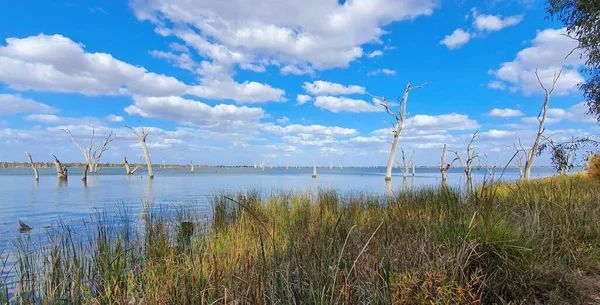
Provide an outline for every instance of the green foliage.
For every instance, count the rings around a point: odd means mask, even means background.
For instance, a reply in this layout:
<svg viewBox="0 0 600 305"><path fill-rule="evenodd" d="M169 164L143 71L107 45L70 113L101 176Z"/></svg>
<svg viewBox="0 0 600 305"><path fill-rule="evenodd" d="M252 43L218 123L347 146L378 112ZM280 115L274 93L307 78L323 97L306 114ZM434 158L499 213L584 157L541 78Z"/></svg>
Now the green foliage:
<svg viewBox="0 0 600 305"><path fill-rule="evenodd" d="M488 186L478 188L474 194L466 196L449 188L433 188L399 193L392 197L358 194L340 194L331 190L307 193L275 192L267 195L256 192L216 195L213 201L213 218L207 222L193 207L176 207L174 212L168 208L148 206L141 220L130 219L127 215L101 215L75 234L69 226L56 227L47 237L48 248L36 249L38 244L22 239L16 252L18 284L9 303L68 304L422 304L585 304L598 295L600 271L600 207L596 202L600 185L580 176L562 176L554 178ZM76 236L86 236L81 230L89 230L90 241L78 240Z"/></svg>
<svg viewBox="0 0 600 305"><path fill-rule="evenodd" d="M555 18L562 22L567 28L567 34L578 41L580 49L585 50L587 55L586 66L585 70L588 75L586 82L580 85L585 97L588 101L589 113L596 116L600 122L600 1L596 0L548 0L547 12L551 18Z"/></svg>

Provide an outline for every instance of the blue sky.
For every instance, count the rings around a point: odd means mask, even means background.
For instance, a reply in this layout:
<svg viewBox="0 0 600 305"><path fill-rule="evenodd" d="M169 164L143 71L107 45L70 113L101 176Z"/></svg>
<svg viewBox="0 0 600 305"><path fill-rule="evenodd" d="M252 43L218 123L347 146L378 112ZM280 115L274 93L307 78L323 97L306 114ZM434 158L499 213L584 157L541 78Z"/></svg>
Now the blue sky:
<svg viewBox="0 0 600 305"><path fill-rule="evenodd" d="M191 159L200 164L312 164L383 165L387 161L392 133L383 121L390 118L369 94L386 97L392 102L402 95L407 82L427 85L411 92L408 103L409 117L398 145L407 151L416 151L416 165L437 165L444 143L452 150L463 151L473 131L482 131L476 145L489 164L512 157L512 146L520 140L526 148L532 142L537 127L535 118L544 99L534 73L537 67L542 82L550 87L553 74L565 65L551 100L547 131L558 142L571 136L597 132L597 123L585 114L584 101L575 86L584 77L578 72L586 58L576 53L565 59L573 45L559 24L545 19L544 1L533 0L453 1L384 0L324 1L239 0L225 1L143 0L123 1L11 1L0 2L0 38L0 161L26 161L24 151L30 151L37 161L50 161L53 153L63 160L82 161L84 157L61 129L68 128L83 144L93 124L99 138L112 130L119 136L104 156L104 162L120 162L125 154L136 161L141 155L140 144L123 124L142 125L149 131L148 142L154 162L185 163ZM542 156L538 164L548 164L548 156Z"/></svg>

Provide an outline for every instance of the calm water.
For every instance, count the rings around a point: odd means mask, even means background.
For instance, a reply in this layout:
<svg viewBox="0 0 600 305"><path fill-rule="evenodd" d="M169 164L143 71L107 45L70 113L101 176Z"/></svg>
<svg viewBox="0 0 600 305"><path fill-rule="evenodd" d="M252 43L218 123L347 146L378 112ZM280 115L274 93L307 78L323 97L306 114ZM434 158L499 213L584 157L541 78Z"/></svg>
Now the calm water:
<svg viewBox="0 0 600 305"><path fill-rule="evenodd" d="M59 185L54 169L40 169L40 182L36 184L31 169L0 169L0 253L12 247L19 234L18 220L20 219L34 228L31 234L43 234L45 227L55 225L57 220L74 224L88 218L90 214L102 210L115 210L126 206L135 217L140 213L145 201L162 204L195 203L201 213L210 214L210 197L222 191L235 191L256 190L267 192L274 190L291 190L310 191L319 188L332 188L343 191L353 191L385 194L386 186L384 180L385 168L318 168L318 179L311 179L312 168L305 168L301 170L280 168L267 169L263 172L253 168L197 168L195 174L190 174L188 169L155 169L155 179L149 180L145 171L138 171L135 175L127 176L121 168L102 169L98 174L89 175L87 185L80 180L81 169L74 168L69 170L70 178L68 182ZM435 168L420 168L414 178L409 176L405 185L398 169L392 182L392 188L396 191L406 187L418 187L439 184L441 180L439 170ZM464 176L461 170L457 168L451 171L448 176L449 183L458 186L464 184ZM554 170L547 168L533 169L532 176L537 177L552 175ZM514 169L507 169L502 179L518 179L518 171ZM487 172L483 169L475 172L475 180L481 181ZM500 170L496 170L496 176L500 176Z"/></svg>

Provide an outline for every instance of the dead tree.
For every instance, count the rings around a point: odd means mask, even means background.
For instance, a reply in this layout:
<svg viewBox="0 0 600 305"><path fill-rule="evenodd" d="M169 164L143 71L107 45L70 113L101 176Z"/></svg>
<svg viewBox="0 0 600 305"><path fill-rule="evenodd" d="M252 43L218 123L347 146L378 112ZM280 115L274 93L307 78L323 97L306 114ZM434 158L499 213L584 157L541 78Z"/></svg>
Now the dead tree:
<svg viewBox="0 0 600 305"><path fill-rule="evenodd" d="M142 125L141 129L141 133L140 133L132 127L126 125L124 126L130 129L131 129L138 139L139 140L144 153L148 170L149 178L152 179L154 178L154 174L153 172L152 165L146 142L146 139L148 135L145 131Z"/></svg>
<svg viewBox="0 0 600 305"><path fill-rule="evenodd" d="M108 144L115 140L116 140L116 135L115 133L111 131L105 140L96 148L92 154L92 159L93 161L91 165L90 171L93 173L97 173L98 169L98 166L100 162L102 155L108 148L107 149Z"/></svg>
<svg viewBox="0 0 600 305"><path fill-rule="evenodd" d="M466 176L467 181L467 185L470 189L472 187L472 183L473 163L477 160L479 160L479 155L476 149L472 148L472 146L476 138L478 137L479 131L476 131L472 136L470 141L467 146L465 158L464 161L458 151L454 151L456 158L453 160L458 160Z"/></svg>
<svg viewBox="0 0 600 305"><path fill-rule="evenodd" d="M523 178L527 180L530 179L531 171L531 167L532 169L545 129L545 122L547 114L549 107L549 102L551 95L555 90L555 86L560 77L564 67L557 73L555 72L552 83L552 87L549 89L546 88L542 82L536 68L535 74L539 84L545 93L545 97L544 102L537 117L538 124L538 130L534 141L530 150L527 152L524 169L524 174Z"/></svg>
<svg viewBox="0 0 600 305"><path fill-rule="evenodd" d="M513 145L515 152L514 158L516 162L517 167L519 171L519 178L523 180L524 175L523 166L523 159L526 154L526 152L521 143L520 138L519 141L520 148L516 146L516 144Z"/></svg>
<svg viewBox="0 0 600 305"><path fill-rule="evenodd" d="M409 163L410 163L412 170L412 177L416 176L415 175L415 168L414 161L415 151L413 150Z"/></svg>
<svg viewBox="0 0 600 305"><path fill-rule="evenodd" d="M93 141L95 134L95 130L94 126L91 126L91 134L89 143L89 147L87 149L78 144L74 137L69 129L61 129L65 132L70 136L71 140L78 148L82 153L84 156L86 161L84 166L83 167L83 175L82 180L86 181L87 179L87 173L91 166L92 158Z"/></svg>
<svg viewBox="0 0 600 305"><path fill-rule="evenodd" d="M442 177L442 185L445 186L447 185L447 174L451 167L455 159L450 163L446 163L447 144L444 144L443 151L441 158L441 163L440 170Z"/></svg>
<svg viewBox="0 0 600 305"><path fill-rule="evenodd" d="M29 152L26 152L27 155L31 166L33 171L34 171L35 178L36 182L39 182L39 174L37 168L36 168L31 156Z"/></svg>
<svg viewBox="0 0 600 305"><path fill-rule="evenodd" d="M190 173L194 173L194 167L193 160L191 160L190 163L191 168L190 169Z"/></svg>
<svg viewBox="0 0 600 305"><path fill-rule="evenodd" d="M407 162L405 153L403 149L401 147L400 149L402 161L402 171L404 180L406 178L407 178L409 170L410 162L411 161Z"/></svg>
<svg viewBox="0 0 600 305"><path fill-rule="evenodd" d="M55 155L53 155L53 156L55 160L54 165L55 163L55 169L56 169L59 180L66 180L68 176L68 171L67 167L63 167L61 163Z"/></svg>
<svg viewBox="0 0 600 305"><path fill-rule="evenodd" d="M371 95L374 99L379 100L381 105L385 108L386 112L395 120L395 124L387 123L390 125L393 135L392 146L389 157L387 167L385 179L387 181L391 181L392 171L395 155L397 148L398 141L406 119L408 115L407 109L407 102L410 90L421 88L427 83L425 83L419 86L413 86L408 82L402 99L398 99L399 105L399 110L397 114L390 109L390 105L385 97L379 97Z"/></svg>
<svg viewBox="0 0 600 305"><path fill-rule="evenodd" d="M124 162L123 163L126 170L126 174L129 175L134 174L138 169L138 167L135 167L132 171L125 155L124 160Z"/></svg>

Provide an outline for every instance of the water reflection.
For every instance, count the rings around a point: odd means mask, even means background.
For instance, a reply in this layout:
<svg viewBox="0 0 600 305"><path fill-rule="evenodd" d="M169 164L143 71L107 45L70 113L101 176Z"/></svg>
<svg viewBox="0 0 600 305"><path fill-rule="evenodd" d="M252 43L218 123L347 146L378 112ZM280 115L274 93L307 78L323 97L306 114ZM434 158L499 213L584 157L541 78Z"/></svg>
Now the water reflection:
<svg viewBox="0 0 600 305"><path fill-rule="evenodd" d="M57 186L58 188L67 187L68 185L68 179L64 178L59 178L57 182Z"/></svg>

